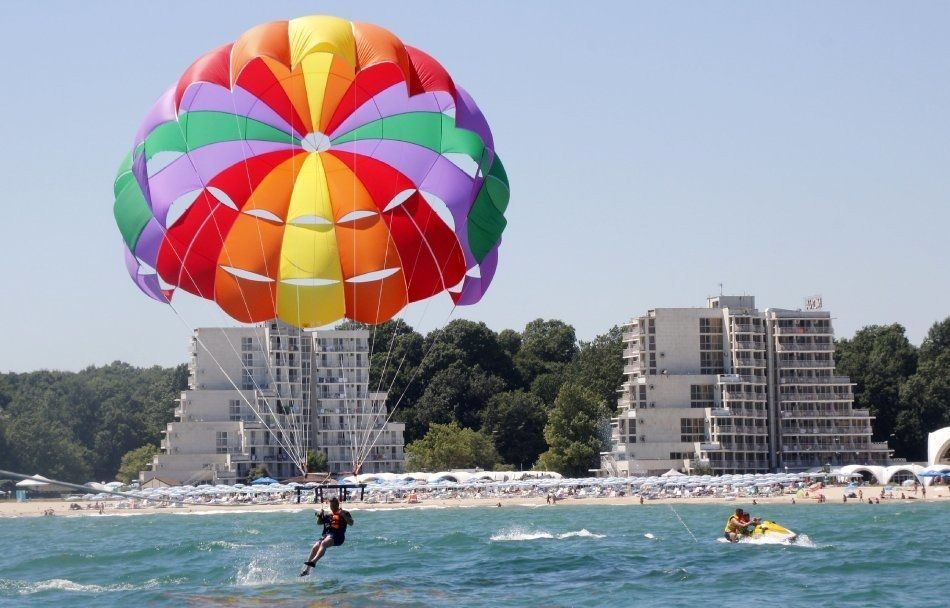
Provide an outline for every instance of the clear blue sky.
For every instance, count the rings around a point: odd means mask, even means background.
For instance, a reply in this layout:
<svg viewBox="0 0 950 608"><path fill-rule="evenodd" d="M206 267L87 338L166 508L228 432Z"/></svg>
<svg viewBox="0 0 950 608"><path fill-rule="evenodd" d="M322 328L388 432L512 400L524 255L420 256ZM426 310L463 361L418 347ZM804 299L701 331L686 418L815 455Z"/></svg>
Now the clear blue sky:
<svg viewBox="0 0 950 608"><path fill-rule="evenodd" d="M726 292L756 294L760 307L800 307L805 296L821 293L841 336L867 324L901 321L917 344L932 323L950 313L950 3L743 2L563 3L541 2L5 2L0 5L0 177L0 267L2 274L0 370L75 369L119 359L142 365L184 362L188 331L172 311L140 294L126 275L111 211L113 175L149 105L198 55L265 21L322 13L379 24L439 59L485 110L512 182L512 199L497 278L481 304L457 310L453 317L483 320L494 329L516 328L537 317L564 319L587 339L651 307L699 305L723 283ZM190 324L221 324L223 316L180 293L182 315ZM408 311L407 321L428 328L443 322L450 308L442 301Z"/></svg>

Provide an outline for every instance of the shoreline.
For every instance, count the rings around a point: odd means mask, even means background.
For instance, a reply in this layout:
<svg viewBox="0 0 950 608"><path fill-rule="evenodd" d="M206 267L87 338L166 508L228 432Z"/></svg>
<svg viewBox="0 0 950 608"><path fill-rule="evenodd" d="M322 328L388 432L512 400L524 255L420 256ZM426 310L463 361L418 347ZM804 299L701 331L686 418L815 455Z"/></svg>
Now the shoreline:
<svg viewBox="0 0 950 608"><path fill-rule="evenodd" d="M675 497L648 499L641 505L638 496L612 497L560 498L555 505L547 505L545 496L516 496L485 498L464 498L424 499L417 503L399 502L377 503L353 501L346 504L346 508L355 512L401 509L454 508L493 507L498 505L514 507L561 507L575 505L595 505L645 507L652 505L688 505L692 504L715 505L733 505L745 507L774 505L795 505L828 504L867 505L868 498L880 498L882 486L867 486L860 488L865 498L843 500L845 487L826 487L821 490L825 497L825 502L819 502L816 495L800 499L791 494L769 497L701 497L681 498ZM117 508L116 503L106 502L102 515L95 509L86 509L87 502L79 502L82 510L69 510L70 501L58 500L29 500L24 502L6 501L0 502L0 520L24 517L43 517L46 510L53 509L53 517L105 517L167 514L212 513L216 514L293 511L315 509L319 506L311 502L291 503L226 505L222 504L186 504L181 507L163 507ZM950 504L950 486L929 489L927 499L909 489L904 491L905 498L882 498L881 504L926 502Z"/></svg>

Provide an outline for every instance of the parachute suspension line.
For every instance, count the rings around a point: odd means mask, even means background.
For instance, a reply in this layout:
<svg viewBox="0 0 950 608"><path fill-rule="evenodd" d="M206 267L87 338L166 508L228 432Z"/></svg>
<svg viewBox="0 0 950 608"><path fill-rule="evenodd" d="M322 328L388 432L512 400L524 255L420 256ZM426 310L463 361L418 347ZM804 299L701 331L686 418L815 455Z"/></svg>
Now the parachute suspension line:
<svg viewBox="0 0 950 608"><path fill-rule="evenodd" d="M398 332L394 332L392 339L391 338L389 349L383 371L380 375L376 391L379 392L379 390L382 385L383 379L388 368L389 362ZM431 297L426 299L424 308L417 325L421 325L428 311L432 299ZM417 268L419 259L422 254L422 247L417 248L415 259L414 259L412 269ZM420 233L421 236L423 233L415 223L415 222L410 216L409 219L413 225ZM412 276L407 276L405 279L407 286L412 282ZM429 253L435 258L434 254L430 248ZM426 227L428 227L428 222L431 218L431 217L426 220ZM454 305L453 308L450 312L449 318L454 310ZM404 361L407 353L404 353L403 360ZM443 291L445 288L444 281L443 283ZM399 367L401 368L403 362L401 362ZM405 268L405 264L403 262L403 268ZM459 246L457 242L455 246ZM391 383L389 391L392 387ZM441 280L441 273L440 275L440 282ZM394 381L396 377L394 374Z"/></svg>
<svg viewBox="0 0 950 608"><path fill-rule="evenodd" d="M389 412L383 424L376 432L372 442L365 451L359 463L361 466L366 457L375 446L389 422L403 400L409 388L436 344L446 333L446 325L458 306L453 304L451 309L445 320L442 324L442 328L434 338L410 378L397 401ZM396 381L394 375L393 383ZM390 384L390 391L391 389L393 384Z"/></svg>
<svg viewBox="0 0 950 608"><path fill-rule="evenodd" d="M428 356L434 346L443 335L445 326L454 313L457 306L453 301L453 305L441 326L442 330L435 337L417 366L392 409L388 413L383 425L377 429L370 445L366 448L366 443L373 434L374 429L368 427L366 440L361 448L359 467L364 462L382 434ZM408 349L403 355L387 391L387 398L394 385L408 354ZM390 344L390 350L387 354L387 362L383 372L380 376L380 380L377 391L382 382L395 341L396 333ZM427 312L432 299L428 298L419 323L420 325ZM421 246L417 252L413 268L415 268L422 251ZM444 292L447 288L440 272L440 280ZM422 235L424 231L409 217L413 224ZM460 245L457 241L449 255L453 254ZM426 219L424 228L428 228L431 216ZM435 259L435 253L429 248L429 252ZM407 277L407 284L411 281L411 277Z"/></svg>
<svg viewBox="0 0 950 608"><path fill-rule="evenodd" d="M358 470L358 449L360 442L358 437L359 433L359 399L352 403L347 386L347 371L344 367L344 353L339 353L339 366L343 389L344 411L346 414L346 421L347 427L345 434L348 438L348 447L350 450L350 462L355 476Z"/></svg>
<svg viewBox="0 0 950 608"><path fill-rule="evenodd" d="M372 446L367 448L373 433L376 418L374 415L373 420L374 425L367 425L366 433L362 434L360 443L357 468L361 467L369 452L375 445L375 440ZM396 338L399 334L398 331L393 334L387 354L386 363L377 383L377 388L373 393L379 393L390 361ZM403 355L386 392L387 396L392 389L404 363L408 355L408 349L403 354ZM426 300L424 307L417 324L421 325L428 312L431 301L431 298ZM380 433L392 415L390 412L383 425L379 430ZM446 319L447 321L454 311L454 306ZM368 393L367 398L371 399Z"/></svg>
<svg viewBox="0 0 950 608"><path fill-rule="evenodd" d="M255 400L259 395L269 411L270 416L279 430L281 437L277 437L278 444L285 449L287 453L294 461L298 469L302 469L303 474L307 473L305 464L301 467L302 458L299 450L296 449L296 445L291 446L286 442L282 440L284 435L288 434L280 418L279 419L267 398L263 396L263 392L260 388L256 380L252 371L248 369L244 362L243 358L234 347L223 328L222 332L232 350L238 358L241 364L242 368L250 378L253 384L255 393ZM251 404L243 394L237 387L214 356L211 355L221 371L240 394L243 399L261 422L270 435L274 435L271 428L259 413L256 406ZM190 155L190 148L186 148L185 155L201 185L203 190L207 190L207 184L198 169ZM216 218L212 212L211 216L215 229L222 243L224 243L224 236ZM238 284L238 289L249 318L251 317L250 308L242 288ZM181 256L178 255L176 250L176 256L182 269L188 274L190 280L196 284L190 272L187 268ZM182 137L183 141L187 142L187 135L181 128L181 122L176 122ZM226 254L228 258L229 265L233 265L229 251L225 248ZM174 307L172 308L183 322L185 321ZM219 206L224 204L216 197L214 198ZM244 161L246 174L248 175L246 163L246 154ZM269 363L269 356L265 355L265 360ZM211 354L209 350L202 344L206 351ZM268 368L271 374L273 373L268 364ZM264 353L267 355L268 351L265 348ZM187 250L184 257L188 256ZM292 423L292 417L288 422ZM297 439L299 442L299 435Z"/></svg>
<svg viewBox="0 0 950 608"><path fill-rule="evenodd" d="M265 394L253 371L245 362L243 348L240 353L228 335L226 328L222 327L221 332L235 356L241 363L242 371L252 383L256 401L259 399L267 409L268 413L279 433L287 438L286 443L292 447L287 451L295 466L305 474L306 470L301 433L296 419L298 416L292 409L290 414L286 414L282 403L280 410L275 410L270 398ZM263 356L266 370L272 384L276 384L277 376L271 363L271 348L264 341L267 336L267 330L266 326L254 327L252 333L260 348ZM244 296L243 290L239 285L238 290L250 315L249 306ZM274 435L271 425L263 422L267 433ZM256 410L256 406L251 407Z"/></svg>
<svg viewBox="0 0 950 608"><path fill-rule="evenodd" d="M210 350L203 344L198 336L194 337L199 344L212 358L221 372L238 393L269 433L271 428L261 415L255 405L251 404L233 380ZM288 455L295 459L295 464L300 462L299 456L296 456L292 448L278 437L278 444L287 451ZM182 257L172 248L181 267L192 283L196 283L194 279L184 262ZM193 331L192 327L183 317L170 300L168 303L179 319L189 331ZM270 411L271 416L283 435L284 431L279 419L275 416L273 411L266 399L264 401ZM241 362L242 368L246 369L243 362L227 335L223 332L232 350ZM260 390L253 378L253 374L249 372L250 376L258 391Z"/></svg>
<svg viewBox="0 0 950 608"><path fill-rule="evenodd" d="M195 334L195 339L199 346L205 350L218 368L235 390L245 402L261 423L267 428L269 428L266 421L256 407L252 405L245 395L243 390L239 388L210 349L205 345L199 337ZM191 327L185 320L170 301L169 305L183 325L190 331L194 331ZM292 448L282 441L283 437L277 437L278 444L286 450L289 455L294 455Z"/></svg>
<svg viewBox="0 0 950 608"><path fill-rule="evenodd" d="M667 503L670 509L689 534L693 541L698 543L698 539L680 516L671 503Z"/></svg>
<svg viewBox="0 0 950 608"><path fill-rule="evenodd" d="M354 440L353 455L353 475L358 475L360 469L362 452L369 440L369 435L372 431L372 426L376 419L373 415L377 413L373 407L372 394L369 389L369 373L373 365L373 354L376 348L376 333L381 323L375 322L373 326L373 332L366 358L366 394L361 397L357 394L358 401L370 409L363 414L370 414L372 417L363 417L366 429L360 429L359 435ZM373 317L374 321L379 321L379 313L383 300L383 281L380 281L376 299L376 313ZM392 243L393 236L391 231L387 228L386 233L386 251L383 257L384 262L389 259L389 249ZM392 338L389 342L389 349L386 353L386 364L388 365L398 331L394 331ZM353 249L356 250L356 232L353 231ZM356 184L353 183L353 196L355 201L356 193ZM380 383L382 383L382 375L380 375ZM378 386L375 392L379 392Z"/></svg>
<svg viewBox="0 0 950 608"><path fill-rule="evenodd" d="M212 358L219 369L238 393L266 429L270 432L270 428L255 406L251 404L234 382L214 355L201 341L196 334L195 339L199 344ZM184 263L182 256L172 248L173 253L174 252L179 264L192 283L196 283L190 272ZM190 331L194 329L183 317L170 300L168 303L170 307L185 327ZM293 457L293 450L285 444L280 442L278 437L278 443ZM273 414L273 410L268 406L271 411L271 415L277 425L280 426L280 422ZM232 350L236 354L238 353L225 334L225 336ZM237 355L243 367L244 367L243 361L239 355ZM253 381L253 374L250 375ZM299 462L299 458L295 459ZM185 254L187 257L187 250Z"/></svg>
<svg viewBox="0 0 950 608"><path fill-rule="evenodd" d="M255 399L260 399L267 408L269 415L281 436L287 440L280 445L290 447L285 449L299 470L303 467L303 473L306 473L303 455L297 443L299 439L296 434L296 430L293 426L293 416L288 416L281 411L275 410L268 397L264 395L264 392L254 375L253 370L248 368L243 361L242 353L239 353L224 328L221 327L222 334L237 358L241 360L242 370L251 381L255 395ZM262 421L269 435L274 435L270 425ZM265 360L269 360L269 352L264 350ZM290 431L285 427L284 422L290 427ZM261 328L263 334L264 328Z"/></svg>
<svg viewBox="0 0 950 608"><path fill-rule="evenodd" d="M301 400L299 408L291 409L286 420L296 448L299 462L295 463L305 476L307 471L304 459L306 435L303 420L303 404ZM264 342L267 333L266 328L262 332L254 334L265 360L267 371L271 384L276 384L276 376L273 365L271 365L271 349ZM242 163L245 170L246 181L249 195L245 205L254 197L255 189L248 164L248 154L250 150L245 141L245 145L242 149L243 153ZM265 276L271 276L268 260L264 246L260 220L253 222L257 235ZM241 133L242 125L239 117L240 113L234 97L231 96L235 126ZM250 308L241 283L236 281L237 286L249 318L251 318ZM229 266L235 267L229 250L225 247L224 249L228 259ZM295 169L296 154L292 154L291 159L291 166ZM262 399L267 400L266 396L261 395ZM300 467L300 462L304 462L304 466ZM295 170L290 175L296 176ZM302 347L299 341L298 349ZM218 227L219 237L221 234ZM215 223L217 228L217 219Z"/></svg>

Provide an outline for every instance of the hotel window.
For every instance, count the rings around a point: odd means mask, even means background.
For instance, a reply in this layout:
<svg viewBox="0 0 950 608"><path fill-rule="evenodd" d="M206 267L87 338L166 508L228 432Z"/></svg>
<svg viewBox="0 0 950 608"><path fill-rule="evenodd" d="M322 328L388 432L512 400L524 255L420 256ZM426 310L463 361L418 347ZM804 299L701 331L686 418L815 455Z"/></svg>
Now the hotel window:
<svg viewBox="0 0 950 608"><path fill-rule="evenodd" d="M220 431L216 433L216 453L228 453L228 433L225 431Z"/></svg>
<svg viewBox="0 0 950 608"><path fill-rule="evenodd" d="M242 337L241 341L242 351L248 351L252 350L253 346L253 338L249 337Z"/></svg>
<svg viewBox="0 0 950 608"><path fill-rule="evenodd" d="M691 408L711 408L715 406L714 397L715 385L691 385L690 390L691 394L691 398L690 402Z"/></svg>
<svg viewBox="0 0 950 608"><path fill-rule="evenodd" d="M700 374L720 374L724 372L722 356L723 345L722 318L700 318L699 322Z"/></svg>
<svg viewBox="0 0 950 608"><path fill-rule="evenodd" d="M700 351L700 373L704 375L716 374L720 374L724 373L724 369L721 351L708 351L710 352Z"/></svg>
<svg viewBox="0 0 950 608"><path fill-rule="evenodd" d="M240 400L229 400L229 421L241 421L241 404Z"/></svg>
<svg viewBox="0 0 950 608"><path fill-rule="evenodd" d="M705 441L706 437L705 428L705 420L702 418L681 418L681 442L692 442Z"/></svg>

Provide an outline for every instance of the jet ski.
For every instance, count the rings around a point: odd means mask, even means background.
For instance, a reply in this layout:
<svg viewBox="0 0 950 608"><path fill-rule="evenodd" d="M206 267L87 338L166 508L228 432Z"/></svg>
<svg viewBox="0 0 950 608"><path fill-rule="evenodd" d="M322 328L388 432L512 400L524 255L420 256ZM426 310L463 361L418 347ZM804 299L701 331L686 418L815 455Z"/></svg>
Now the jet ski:
<svg viewBox="0 0 950 608"><path fill-rule="evenodd" d="M758 520L746 526L745 533L741 538L750 540L754 542L758 540L791 543L797 539L798 535L794 532L775 522L767 520Z"/></svg>

